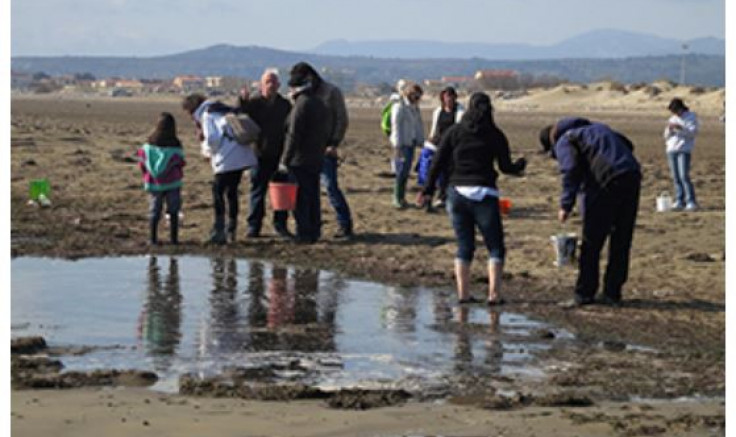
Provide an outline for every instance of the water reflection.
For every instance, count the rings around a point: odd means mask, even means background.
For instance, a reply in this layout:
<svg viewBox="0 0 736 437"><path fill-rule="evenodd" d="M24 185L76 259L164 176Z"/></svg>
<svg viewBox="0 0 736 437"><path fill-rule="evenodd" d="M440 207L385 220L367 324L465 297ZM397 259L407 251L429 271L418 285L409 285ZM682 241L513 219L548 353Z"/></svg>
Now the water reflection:
<svg viewBox="0 0 736 437"><path fill-rule="evenodd" d="M298 361L305 374L283 376L342 388L358 383L374 384L441 380L449 374L536 374L530 353L546 348L549 342L529 334L545 325L517 314L500 313L481 306L458 307L453 292L413 287L392 287L364 281L352 281L331 272L225 257L153 257L50 262L32 258L13 260L11 324L15 335L45 335L49 344L115 345L81 356L62 357L68 369L152 367L171 388L181 373L192 371L213 375L230 366L265 366ZM137 278L138 285L131 286L131 278Z"/></svg>
<svg viewBox="0 0 736 437"><path fill-rule="evenodd" d="M238 299L238 277L237 264L235 258L228 258L216 257L211 260L211 270L212 288L209 295L210 312L209 319L201 323L198 349L199 355L205 357L212 357L228 355L244 350L248 342L247 324L243 322L243 317Z"/></svg>
<svg viewBox="0 0 736 437"><path fill-rule="evenodd" d="M181 310L182 296L180 290L180 283L178 263L177 259L172 256L169 260L167 273L162 282L160 269L157 257L153 256L148 260L147 277L148 282L145 301L139 321L139 339L142 339L147 352L153 359L155 371L164 371L168 369L179 345L181 334Z"/></svg>
<svg viewBox="0 0 736 437"><path fill-rule="evenodd" d="M470 307L461 306L456 309L458 327L457 328L457 339L455 347L455 371L470 373L478 372L485 373L500 373L504 354L503 343L501 342L500 313L493 309L488 309L488 325L479 325L469 322ZM482 361L475 362L474 357L472 340L474 336L481 336L484 352L484 357ZM480 333L477 328L481 328Z"/></svg>

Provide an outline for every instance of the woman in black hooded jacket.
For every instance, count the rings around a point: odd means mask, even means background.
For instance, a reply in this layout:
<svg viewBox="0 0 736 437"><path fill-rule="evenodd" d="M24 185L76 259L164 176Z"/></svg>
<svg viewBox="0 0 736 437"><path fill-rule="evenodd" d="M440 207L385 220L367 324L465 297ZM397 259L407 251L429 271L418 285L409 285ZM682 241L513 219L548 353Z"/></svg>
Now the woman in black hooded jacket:
<svg viewBox="0 0 736 437"><path fill-rule="evenodd" d="M505 251L503 232L498 200L499 194L496 184L498 174L494 167L495 162L501 172L514 175L521 175L526 167L526 161L523 157L511 162L508 141L502 131L495 125L490 97L484 93L474 93L470 99L467 112L463 115L461 122L449 128L442 137L435 160L430 170L429 178L418 198L418 204L423 205L432 198L436 180L445 171L449 171L449 186L447 190L447 210L458 241L458 248L455 261L455 271L459 303L477 302L469 293L470 268L475 249L475 227L479 229L489 253L488 269L489 285L487 304L492 305L501 304L500 289Z"/></svg>

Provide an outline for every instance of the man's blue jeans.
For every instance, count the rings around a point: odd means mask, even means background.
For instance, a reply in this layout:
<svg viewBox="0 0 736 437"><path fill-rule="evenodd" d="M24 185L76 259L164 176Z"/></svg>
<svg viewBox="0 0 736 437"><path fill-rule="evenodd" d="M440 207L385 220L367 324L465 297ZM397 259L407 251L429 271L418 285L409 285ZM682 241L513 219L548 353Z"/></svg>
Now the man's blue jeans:
<svg viewBox="0 0 736 437"><path fill-rule="evenodd" d="M691 154L686 152L667 152L668 161L675 188L675 200L681 207L689 204L696 204L696 200L693 186L689 176L691 159Z"/></svg>
<svg viewBox="0 0 736 437"><path fill-rule="evenodd" d="M341 229L352 231L353 226L350 209L345 197L339 187L338 182L338 162L336 157L329 156L325 156L323 160L323 164L321 172L321 183L326 188L328 200L335 211L337 218L337 222Z"/></svg>

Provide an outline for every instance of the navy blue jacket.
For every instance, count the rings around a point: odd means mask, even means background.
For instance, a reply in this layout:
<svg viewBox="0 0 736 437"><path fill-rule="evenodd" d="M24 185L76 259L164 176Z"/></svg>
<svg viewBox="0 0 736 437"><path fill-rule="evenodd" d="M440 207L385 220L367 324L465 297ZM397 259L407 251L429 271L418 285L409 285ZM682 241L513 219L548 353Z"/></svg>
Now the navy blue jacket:
<svg viewBox="0 0 736 437"><path fill-rule="evenodd" d="M568 212L572 210L578 192L582 189L585 195L590 200L619 176L630 173L641 174L640 166L633 154L633 145L629 139L602 123L596 123L580 118L565 118L557 123L553 136L557 139L554 150L562 177L562 193L560 199L560 207Z"/></svg>

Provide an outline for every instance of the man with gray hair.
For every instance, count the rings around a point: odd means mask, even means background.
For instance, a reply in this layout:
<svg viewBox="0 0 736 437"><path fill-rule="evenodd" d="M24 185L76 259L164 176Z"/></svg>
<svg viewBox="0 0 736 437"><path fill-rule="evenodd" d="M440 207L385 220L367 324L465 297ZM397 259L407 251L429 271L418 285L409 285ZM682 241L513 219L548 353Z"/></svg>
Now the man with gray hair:
<svg viewBox="0 0 736 437"><path fill-rule="evenodd" d="M267 69L261 77L259 94L251 98L247 85L241 89L239 99L239 111L248 114L258 125L261 129L261 133L254 148L258 161L258 165L250 170L251 183L247 238L256 238L260 236L262 223L265 212L265 199L269 183L277 171L283 150L285 138L285 126L286 120L291 110L291 103L279 94L280 81L277 70ZM288 238L292 236L287 227L288 212L284 211L274 211L273 226L276 233L282 237Z"/></svg>

